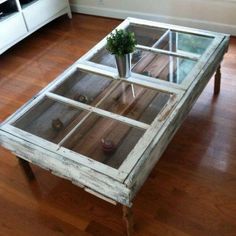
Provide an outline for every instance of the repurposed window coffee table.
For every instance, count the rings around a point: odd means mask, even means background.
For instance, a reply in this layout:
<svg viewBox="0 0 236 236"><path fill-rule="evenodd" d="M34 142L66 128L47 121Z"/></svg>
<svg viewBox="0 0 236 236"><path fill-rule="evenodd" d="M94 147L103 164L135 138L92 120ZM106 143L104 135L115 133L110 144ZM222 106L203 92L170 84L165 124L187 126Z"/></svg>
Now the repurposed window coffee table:
<svg viewBox="0 0 236 236"><path fill-rule="evenodd" d="M126 79L118 77L114 56L109 54L105 48L106 42L105 38L26 104L0 125L0 139L1 145L8 149L18 157L22 165L29 168L29 163L37 165L73 182L87 191L99 197L112 203L119 203L123 205L124 218L127 224L127 233L131 236L132 230L131 214L130 210L133 199L164 151L173 136L212 76L216 71L214 93L218 95L220 88L220 65L229 43L229 36L221 34L132 18L128 18L119 25L117 29L125 28L134 32L138 43L135 51L132 56L132 76Z"/></svg>

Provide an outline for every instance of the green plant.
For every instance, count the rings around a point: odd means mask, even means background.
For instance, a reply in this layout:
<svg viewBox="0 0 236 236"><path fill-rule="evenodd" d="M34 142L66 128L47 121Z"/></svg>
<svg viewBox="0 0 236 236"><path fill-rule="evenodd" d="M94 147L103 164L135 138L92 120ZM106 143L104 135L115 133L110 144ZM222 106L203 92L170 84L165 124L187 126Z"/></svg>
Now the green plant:
<svg viewBox="0 0 236 236"><path fill-rule="evenodd" d="M109 37L107 37L107 42L106 49L112 54L114 54L118 56L122 56L126 54L134 52L135 46L137 44L134 33L121 29L120 30L116 30L115 33L111 33Z"/></svg>

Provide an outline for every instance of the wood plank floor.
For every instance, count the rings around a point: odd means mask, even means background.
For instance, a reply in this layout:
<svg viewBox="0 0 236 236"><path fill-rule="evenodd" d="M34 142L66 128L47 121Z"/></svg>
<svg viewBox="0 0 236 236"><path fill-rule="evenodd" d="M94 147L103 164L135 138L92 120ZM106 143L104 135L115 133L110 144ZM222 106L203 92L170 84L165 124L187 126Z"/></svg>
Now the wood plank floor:
<svg viewBox="0 0 236 236"><path fill-rule="evenodd" d="M222 87L221 92L217 99L213 98L213 79L208 85L192 110L188 117L139 193L134 203L135 227L135 235L152 236L236 236L236 83L236 39L232 38L228 54L225 57L222 67ZM115 236L124 235L125 231L121 216L121 206L113 206L85 192L67 181L57 177L37 167L32 167L37 179L29 184L25 178L15 157L4 149L0 147L0 236L28 235L33 236L76 235ZM67 17L62 17L37 32L0 56L0 120L4 119L12 113L57 76L114 28L121 21L76 14L71 22Z"/></svg>

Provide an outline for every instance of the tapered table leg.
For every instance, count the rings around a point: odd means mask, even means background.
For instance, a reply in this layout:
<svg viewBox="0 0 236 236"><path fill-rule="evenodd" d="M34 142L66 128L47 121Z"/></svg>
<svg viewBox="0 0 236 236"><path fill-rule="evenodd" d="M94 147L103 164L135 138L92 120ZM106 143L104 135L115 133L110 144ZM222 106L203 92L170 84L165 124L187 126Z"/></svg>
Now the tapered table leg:
<svg viewBox="0 0 236 236"><path fill-rule="evenodd" d="M25 175L29 181L31 181L35 179L35 176L30 166L29 162L28 162L21 158L17 157L19 163L22 169L23 170Z"/></svg>
<svg viewBox="0 0 236 236"><path fill-rule="evenodd" d="M125 223L127 232L127 236L133 236L134 224L133 220L133 216L132 209L126 206L123 206L123 219Z"/></svg>
<svg viewBox="0 0 236 236"><path fill-rule="evenodd" d="M216 71L215 75L214 90L214 94L217 95L218 95L220 91L221 81L221 67L220 64Z"/></svg>

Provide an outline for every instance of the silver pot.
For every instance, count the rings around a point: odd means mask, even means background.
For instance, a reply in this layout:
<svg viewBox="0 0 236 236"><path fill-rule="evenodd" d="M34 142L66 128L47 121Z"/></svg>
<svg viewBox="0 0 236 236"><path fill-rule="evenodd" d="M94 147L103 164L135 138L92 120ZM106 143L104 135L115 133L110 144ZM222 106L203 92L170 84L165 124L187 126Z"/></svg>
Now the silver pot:
<svg viewBox="0 0 236 236"><path fill-rule="evenodd" d="M122 78L126 78L130 77L131 73L131 54L126 54L122 56L119 56L115 55L116 62L119 75Z"/></svg>

